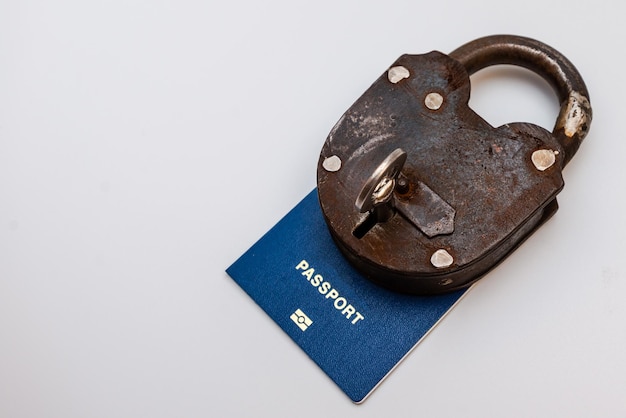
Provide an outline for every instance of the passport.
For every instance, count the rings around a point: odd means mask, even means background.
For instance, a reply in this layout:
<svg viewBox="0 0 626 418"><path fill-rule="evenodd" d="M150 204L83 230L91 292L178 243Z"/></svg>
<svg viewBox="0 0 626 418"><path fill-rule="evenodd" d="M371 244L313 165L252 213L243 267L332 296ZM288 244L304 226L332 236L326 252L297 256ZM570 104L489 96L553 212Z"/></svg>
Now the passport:
<svg viewBox="0 0 626 418"><path fill-rule="evenodd" d="M387 290L370 282L349 264L335 245L328 230L318 202L317 191L313 190L267 233L226 270L232 278L346 394L354 403L362 403L377 386L442 319L468 290L464 289L443 295L429 296L405 295Z"/></svg>

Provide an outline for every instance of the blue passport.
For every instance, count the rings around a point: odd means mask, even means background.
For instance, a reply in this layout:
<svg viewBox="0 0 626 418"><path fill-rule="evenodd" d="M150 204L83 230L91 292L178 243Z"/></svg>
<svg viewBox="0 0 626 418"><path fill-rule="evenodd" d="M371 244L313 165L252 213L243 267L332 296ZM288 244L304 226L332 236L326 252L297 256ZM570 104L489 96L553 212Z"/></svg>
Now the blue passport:
<svg viewBox="0 0 626 418"><path fill-rule="evenodd" d="M467 290L462 290L443 295L419 297L391 292L368 281L345 260L334 243L326 226L315 190L308 195L230 267L226 271L239 285L348 396L353 402L360 403L425 336L455 304Z"/></svg>

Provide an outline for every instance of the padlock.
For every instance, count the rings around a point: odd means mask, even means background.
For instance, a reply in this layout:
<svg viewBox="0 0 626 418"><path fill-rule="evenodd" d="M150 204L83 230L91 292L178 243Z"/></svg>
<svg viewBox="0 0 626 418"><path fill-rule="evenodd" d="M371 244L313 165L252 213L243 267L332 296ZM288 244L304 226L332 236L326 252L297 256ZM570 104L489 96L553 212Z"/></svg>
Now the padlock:
<svg viewBox="0 0 626 418"><path fill-rule="evenodd" d="M588 131L592 115L587 89L579 73L570 61L553 48L533 39L508 35L496 35L469 42L448 55L435 51L422 55L403 55L347 110L330 132L321 151L317 171L318 195L323 214L333 239L347 260L365 276L380 285L399 292L427 295L451 291L469 286L500 262L555 213L558 207L556 196L563 187L562 170L577 150ZM531 123L511 123L495 128L469 108L470 74L495 64L512 64L532 70L551 83L562 106L552 133Z"/></svg>

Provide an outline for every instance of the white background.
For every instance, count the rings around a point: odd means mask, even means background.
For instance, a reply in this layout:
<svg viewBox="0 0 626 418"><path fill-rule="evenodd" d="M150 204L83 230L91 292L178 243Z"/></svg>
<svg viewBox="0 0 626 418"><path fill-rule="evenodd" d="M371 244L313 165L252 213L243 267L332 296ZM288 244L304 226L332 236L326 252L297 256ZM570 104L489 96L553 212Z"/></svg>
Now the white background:
<svg viewBox="0 0 626 418"><path fill-rule="evenodd" d="M365 416L492 417L513 416L622 417L626 415L626 209L624 71L625 8L616 1L507 2L329 1L60 1L2 0L0 7L0 417L80 417ZM557 215L476 287L362 406L355 406L223 271L314 187L318 153L331 126L362 92L402 53L447 52L475 38L496 32L530 36L556 47L575 63L587 82L595 117L585 143L564 172L565 186ZM547 83L525 71L499 67L473 76L472 107L493 124L527 120L551 129L559 107Z"/></svg>

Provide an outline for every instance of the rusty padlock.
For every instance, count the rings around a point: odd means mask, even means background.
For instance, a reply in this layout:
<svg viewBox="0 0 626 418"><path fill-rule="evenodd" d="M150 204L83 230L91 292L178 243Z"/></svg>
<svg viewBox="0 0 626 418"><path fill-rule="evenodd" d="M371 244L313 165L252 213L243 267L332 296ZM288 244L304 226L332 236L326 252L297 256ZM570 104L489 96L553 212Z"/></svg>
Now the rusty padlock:
<svg viewBox="0 0 626 418"><path fill-rule="evenodd" d="M417 294L437 294L469 286L501 261L558 209L556 196L563 187L562 170L575 153L588 131L592 116L587 88L573 64L556 50L536 40L517 36L497 35L475 40L446 55L436 51L421 55L403 55L347 110L328 135L318 162L318 192L322 211L332 236L344 256L369 279L392 290ZM528 68L546 79L553 87L562 105L552 133L531 123L512 123L494 128L469 107L470 75L482 68L497 64L511 64Z"/></svg>

